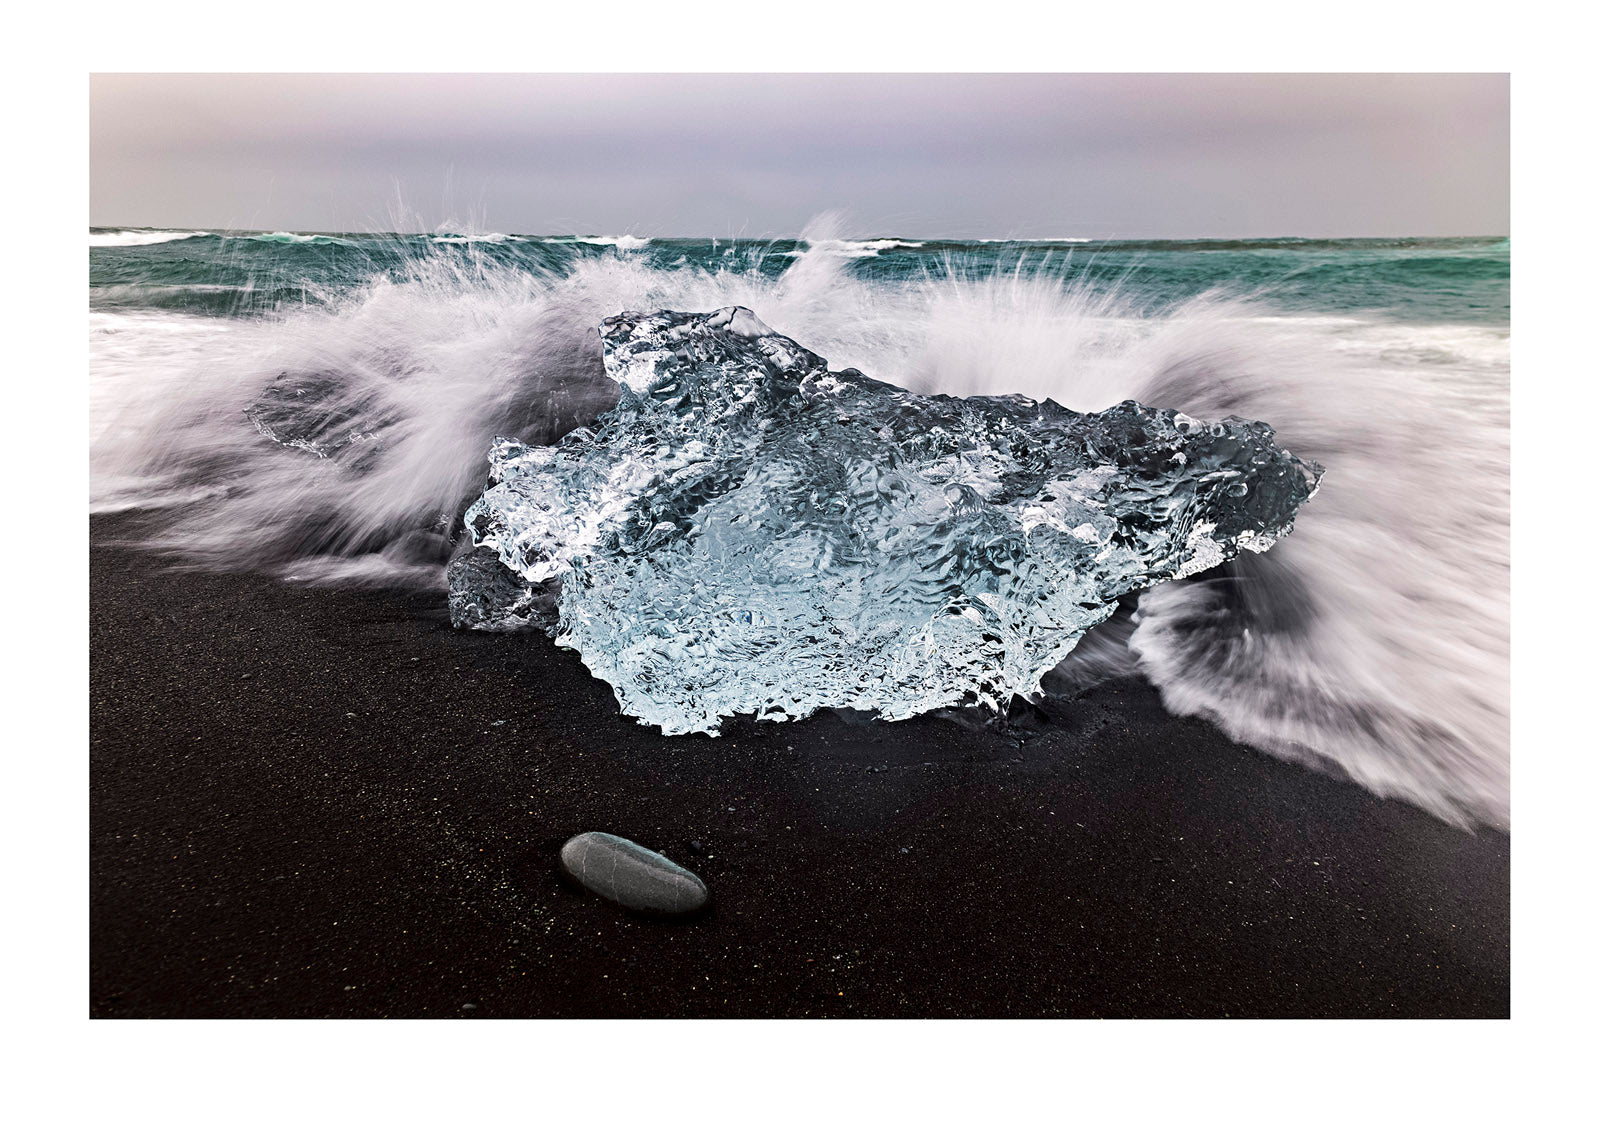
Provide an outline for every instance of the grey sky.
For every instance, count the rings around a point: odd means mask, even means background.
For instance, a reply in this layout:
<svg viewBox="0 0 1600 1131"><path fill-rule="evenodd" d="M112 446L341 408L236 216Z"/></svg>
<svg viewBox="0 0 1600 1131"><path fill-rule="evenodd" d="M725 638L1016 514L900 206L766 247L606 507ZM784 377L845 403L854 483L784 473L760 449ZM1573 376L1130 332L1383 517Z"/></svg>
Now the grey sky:
<svg viewBox="0 0 1600 1131"><path fill-rule="evenodd" d="M595 75L98 75L91 78L91 225L322 230L432 229L453 221L520 234L795 235L819 212L841 210L846 234L969 237L1500 235L1509 233L1509 80L1500 75Z"/></svg>

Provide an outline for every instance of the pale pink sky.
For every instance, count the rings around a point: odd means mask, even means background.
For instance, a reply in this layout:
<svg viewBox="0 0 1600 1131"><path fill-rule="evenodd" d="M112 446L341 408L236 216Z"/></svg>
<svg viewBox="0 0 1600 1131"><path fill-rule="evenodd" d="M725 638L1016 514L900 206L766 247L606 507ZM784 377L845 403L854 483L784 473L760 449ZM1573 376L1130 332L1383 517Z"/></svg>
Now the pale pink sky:
<svg viewBox="0 0 1600 1131"><path fill-rule="evenodd" d="M91 225L332 230L431 228L455 221L506 232L731 236L793 236L819 211L842 210L849 234L967 237L1102 237L1503 235L1509 232L1509 79L1499 75L98 75L91 78Z"/></svg>

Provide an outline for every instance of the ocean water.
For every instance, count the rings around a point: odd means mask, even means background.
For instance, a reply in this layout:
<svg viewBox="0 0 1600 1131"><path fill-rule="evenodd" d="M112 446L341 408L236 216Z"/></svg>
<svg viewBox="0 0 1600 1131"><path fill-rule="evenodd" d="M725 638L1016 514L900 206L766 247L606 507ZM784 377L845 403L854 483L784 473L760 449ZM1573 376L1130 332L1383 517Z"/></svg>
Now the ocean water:
<svg viewBox="0 0 1600 1131"><path fill-rule="evenodd" d="M1328 469L1290 536L1267 553L1149 591L1086 639L1045 685L1063 694L1109 676L1138 672L1158 687L1169 710L1209 718L1236 739L1409 801L1455 823L1509 827L1509 241L1502 238L1342 240L974 241L842 237L837 221L823 217L799 240L645 239L460 232L422 235L90 229L91 510L162 506L168 518L157 544L194 568L260 570L303 583L444 586L442 564L465 506L482 489L488 446L497 434L546 443L615 403L598 354L597 322L621 310L708 310L738 304L830 361L918 391L1025 394L1092 411L1128 398L1214 420L1230 414L1271 422L1284 446ZM318 404L354 436L380 438L364 460L328 459L268 442L242 411L276 379L318 390Z"/></svg>

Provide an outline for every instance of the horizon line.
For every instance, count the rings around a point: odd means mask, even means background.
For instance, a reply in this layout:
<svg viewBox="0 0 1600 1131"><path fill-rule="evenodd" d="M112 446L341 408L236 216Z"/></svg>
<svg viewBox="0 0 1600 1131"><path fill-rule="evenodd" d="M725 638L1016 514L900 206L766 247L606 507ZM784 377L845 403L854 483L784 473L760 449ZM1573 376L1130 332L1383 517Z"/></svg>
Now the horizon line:
<svg viewBox="0 0 1600 1131"><path fill-rule="evenodd" d="M800 235L718 236L705 234L645 235L633 232L502 232L494 230L448 230L408 231L396 229L319 229L276 227L255 229L220 227L205 230L167 225L113 224L89 224L89 231L193 232L197 235L219 234L283 234L329 236L434 236L475 237L500 236L527 239L614 239L673 240L782 241L817 243L872 239L895 239L952 242L1004 242L1027 243L1076 242L1194 242L1295 240L1458 239L1511 239L1509 233L1310 235L1303 234L1172 236L1131 235L1030 237L1010 236L965 236L894 233L873 233L813 239Z"/></svg>

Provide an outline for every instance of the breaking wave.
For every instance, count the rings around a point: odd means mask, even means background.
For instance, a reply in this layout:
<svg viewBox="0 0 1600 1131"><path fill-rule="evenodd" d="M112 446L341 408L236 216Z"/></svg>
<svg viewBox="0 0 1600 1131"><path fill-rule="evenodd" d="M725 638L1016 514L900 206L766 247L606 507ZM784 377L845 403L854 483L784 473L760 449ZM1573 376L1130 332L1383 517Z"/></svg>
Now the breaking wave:
<svg viewBox="0 0 1600 1131"><path fill-rule="evenodd" d="M171 231L140 229L124 230L90 230L89 237L89 247L124 247L143 246L207 236L212 233L201 231Z"/></svg>
<svg viewBox="0 0 1600 1131"><path fill-rule="evenodd" d="M649 246L652 241L648 238L626 234L618 236L588 236L554 237L548 242L557 243L571 243L605 247L613 247L620 251L638 250Z"/></svg>
<svg viewBox="0 0 1600 1131"><path fill-rule="evenodd" d="M280 232L255 233L225 236L229 239L240 239L266 243L295 244L309 244L355 246L355 242L341 237L316 233Z"/></svg>
<svg viewBox="0 0 1600 1131"><path fill-rule="evenodd" d="M616 391L601 367L596 324L621 310L710 310L738 304L829 360L921 392L1022 393L1093 411L1128 398L1210 419L1232 414L1273 423L1285 447L1327 468L1321 492L1302 512L1295 533L1268 552L1150 592L1083 642L1055 682L1066 693L1113 674L1142 672L1174 712L1208 717L1233 737L1278 755L1340 772L1381 795L1405 798L1451 821L1509 826L1507 334L1502 326L1287 313L1265 301L1210 292L1162 303L1129 284L1092 286L1071 270L967 269L953 256L890 280L851 271L852 260L904 241L848 241L815 232L779 270L741 259L728 266L623 254L635 237L605 237L615 249L550 268L493 259L473 244L437 243L352 288L316 290L250 318L111 306L91 312L94 507L171 506L160 545L199 567L264 570L310 580L439 586L465 504L482 488L489 444L499 434L544 444L613 405ZM310 402L336 444L296 451L264 440L242 412L272 387Z"/></svg>

